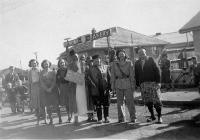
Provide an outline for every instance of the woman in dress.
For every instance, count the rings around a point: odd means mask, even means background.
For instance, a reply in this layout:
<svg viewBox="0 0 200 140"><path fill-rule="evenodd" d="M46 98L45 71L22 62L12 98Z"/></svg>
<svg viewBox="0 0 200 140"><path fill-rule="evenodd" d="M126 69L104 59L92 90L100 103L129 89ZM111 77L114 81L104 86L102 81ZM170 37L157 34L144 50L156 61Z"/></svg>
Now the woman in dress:
<svg viewBox="0 0 200 140"><path fill-rule="evenodd" d="M68 123L71 122L72 116L74 112L75 97L70 91L69 93L70 87L69 81L68 81L64 79L67 73L67 63L64 59L60 59L58 62L58 70L56 76L56 82L58 86L60 93L60 104L61 106L65 106L66 107L66 111L68 115Z"/></svg>
<svg viewBox="0 0 200 140"><path fill-rule="evenodd" d="M87 113L87 107L86 96L85 87L85 83L82 84L84 85L80 85L72 82L69 82L69 85L70 89L68 91L70 95L72 95L71 99L74 106L73 110L74 114L74 122L75 124L78 123L78 116ZM81 69L81 65L79 61L78 56L74 51L75 50L71 50L69 54L70 57L69 58L68 63L69 61L68 69L73 71L76 72L82 73L83 67Z"/></svg>
<svg viewBox="0 0 200 140"><path fill-rule="evenodd" d="M87 106L87 99L86 94L85 81L81 84L77 84L76 91L76 98L78 115L83 115L88 113ZM78 67L78 71L77 72L81 73L85 73L85 59L80 60L80 58L77 63Z"/></svg>
<svg viewBox="0 0 200 140"><path fill-rule="evenodd" d="M51 64L52 63L47 60L44 60L41 64L41 66L43 69L40 74L40 75L41 93L45 96L44 104L47 108L47 112L49 116L50 121L49 124L53 124L52 112L54 108L55 109L59 118L59 124L63 122L62 121L59 106L59 92L56 83L56 75L55 71L51 70L50 68Z"/></svg>
<svg viewBox="0 0 200 140"><path fill-rule="evenodd" d="M40 90L40 85L39 80L40 70L38 68L38 64L37 60L33 59L32 58L29 62L29 65L30 69L28 75L29 90L30 100L30 104L31 108L35 109L35 111L37 118L37 126L39 123L41 107L41 103ZM44 120L45 122L46 124L46 116Z"/></svg>

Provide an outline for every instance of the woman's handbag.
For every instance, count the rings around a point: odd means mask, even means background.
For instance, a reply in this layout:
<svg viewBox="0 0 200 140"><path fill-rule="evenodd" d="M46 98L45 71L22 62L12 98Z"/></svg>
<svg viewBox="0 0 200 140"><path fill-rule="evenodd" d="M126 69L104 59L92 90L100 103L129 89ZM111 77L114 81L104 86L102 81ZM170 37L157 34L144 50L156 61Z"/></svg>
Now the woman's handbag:
<svg viewBox="0 0 200 140"><path fill-rule="evenodd" d="M68 70L64 79L71 82L82 85L82 83L83 85L85 81L85 77L83 73L75 72L71 70Z"/></svg>

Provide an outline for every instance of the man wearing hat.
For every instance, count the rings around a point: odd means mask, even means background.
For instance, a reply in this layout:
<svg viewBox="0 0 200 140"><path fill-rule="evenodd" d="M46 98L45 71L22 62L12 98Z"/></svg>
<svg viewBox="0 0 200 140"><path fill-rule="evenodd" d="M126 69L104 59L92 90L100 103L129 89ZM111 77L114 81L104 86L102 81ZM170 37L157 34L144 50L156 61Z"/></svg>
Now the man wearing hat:
<svg viewBox="0 0 200 140"><path fill-rule="evenodd" d="M103 108L103 112L105 123L109 123L109 107L110 101L109 103L110 97L109 92L111 88L110 81L110 74L107 67L106 66L101 64L101 60L99 56L100 55L94 55L92 58L93 62L93 66L89 69L89 80L91 87L91 94L93 102L96 107L98 122L98 123L102 123L102 106Z"/></svg>

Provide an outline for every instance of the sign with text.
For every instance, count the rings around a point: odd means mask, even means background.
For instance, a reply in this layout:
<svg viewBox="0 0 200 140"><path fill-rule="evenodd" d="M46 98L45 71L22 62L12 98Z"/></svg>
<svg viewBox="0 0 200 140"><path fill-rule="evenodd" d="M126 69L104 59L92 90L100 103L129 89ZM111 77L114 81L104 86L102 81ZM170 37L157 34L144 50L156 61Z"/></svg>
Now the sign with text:
<svg viewBox="0 0 200 140"><path fill-rule="evenodd" d="M94 40L101 39L99 38L107 37L111 36L111 33L110 29L107 29L93 34L89 34L76 38L76 39L65 42L64 43L65 47L73 46L79 44Z"/></svg>
<svg viewBox="0 0 200 140"><path fill-rule="evenodd" d="M92 40L96 40L100 38L107 37L111 35L110 30L111 29L106 29L108 30L105 30L92 34Z"/></svg>

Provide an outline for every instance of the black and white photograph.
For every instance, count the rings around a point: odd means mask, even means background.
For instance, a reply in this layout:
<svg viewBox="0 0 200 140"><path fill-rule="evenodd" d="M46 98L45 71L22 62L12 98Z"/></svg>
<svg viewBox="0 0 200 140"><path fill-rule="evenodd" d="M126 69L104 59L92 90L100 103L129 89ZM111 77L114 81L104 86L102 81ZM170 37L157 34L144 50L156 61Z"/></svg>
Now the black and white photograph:
<svg viewBox="0 0 200 140"><path fill-rule="evenodd" d="M200 0L0 0L0 139L64 139L141 140L200 140Z"/></svg>

